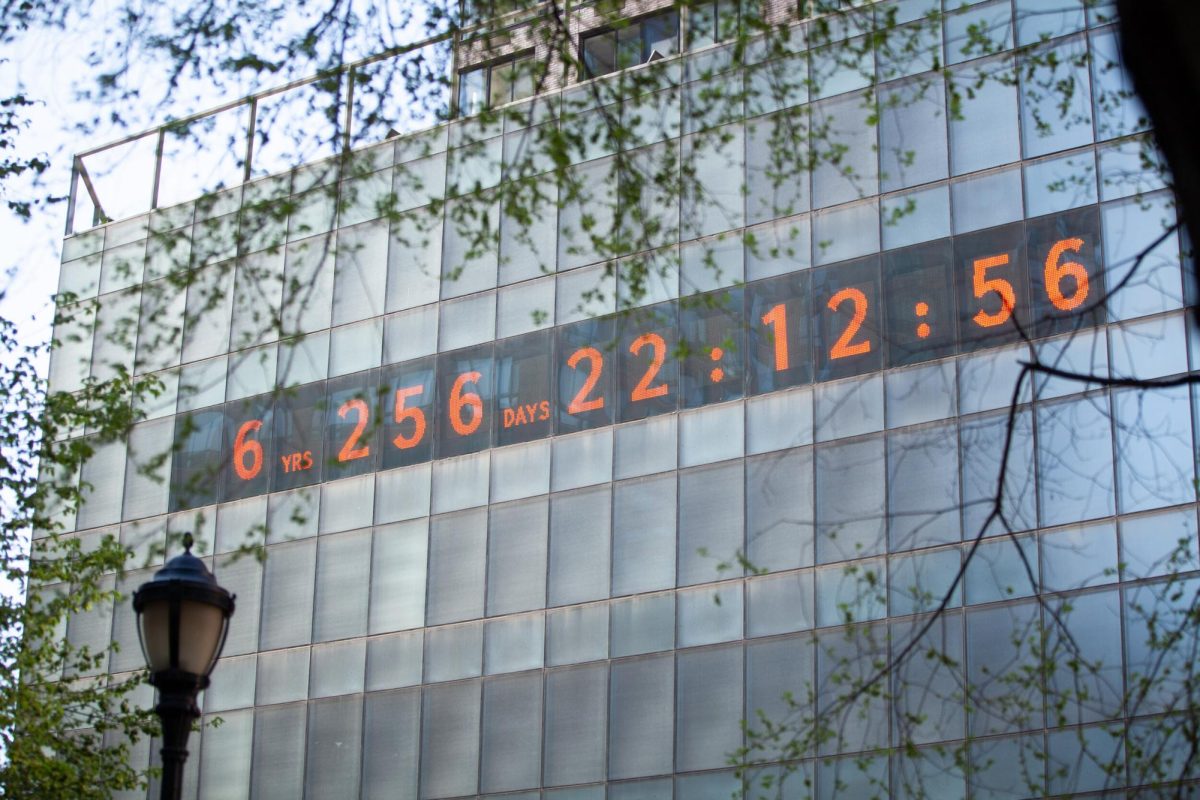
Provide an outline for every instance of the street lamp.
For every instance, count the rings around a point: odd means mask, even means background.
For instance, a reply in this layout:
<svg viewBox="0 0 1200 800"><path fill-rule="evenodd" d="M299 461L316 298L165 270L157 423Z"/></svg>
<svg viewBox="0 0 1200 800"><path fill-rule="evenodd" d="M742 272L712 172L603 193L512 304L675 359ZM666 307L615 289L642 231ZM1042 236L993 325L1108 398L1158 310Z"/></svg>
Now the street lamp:
<svg viewBox="0 0 1200 800"><path fill-rule="evenodd" d="M234 596L219 585L200 559L191 554L192 536L186 533L182 539L186 552L169 560L153 579L141 585L133 596L133 606L137 615L140 642L150 673L149 682L158 689L158 702L155 708L162 725L162 800L177 800L181 795L183 768L188 754L186 747L192 722L201 715L196 703L197 693L209 685L209 676L222 649L234 609Z"/></svg>

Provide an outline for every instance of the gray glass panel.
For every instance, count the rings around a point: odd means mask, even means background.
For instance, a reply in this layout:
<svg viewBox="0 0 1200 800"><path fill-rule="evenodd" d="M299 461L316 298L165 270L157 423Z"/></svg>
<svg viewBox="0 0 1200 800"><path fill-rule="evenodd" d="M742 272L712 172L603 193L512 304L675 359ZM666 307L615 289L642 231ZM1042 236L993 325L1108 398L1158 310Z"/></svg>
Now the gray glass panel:
<svg viewBox="0 0 1200 800"><path fill-rule="evenodd" d="M818 161L813 173L813 208L823 208L874 194L878 192L877 140L877 128L867 120L875 114L874 103L866 104L861 96L849 96L822 104L813 110L813 129L824 132L823 145L814 154ZM838 154L836 163L832 160L834 151Z"/></svg>
<svg viewBox="0 0 1200 800"><path fill-rule="evenodd" d="M986 520L988 536L1001 533L1006 529L999 519L991 518L999 487L999 473L1008 433L1007 416L993 416L964 422L960 433L962 450L962 532L965 540L979 536ZM1009 526L1014 530L1026 530L1036 526L1036 498L1034 490L1034 450L1032 413L1020 413L1015 417L1004 480L1001 507Z"/></svg>
<svg viewBox="0 0 1200 800"><path fill-rule="evenodd" d="M776 724L794 715L808 716L812 713L815 652L811 636L775 639L746 645L746 702L745 717L748 722L748 743L758 744L764 760L773 760L781 752L784 742L769 738L769 726L761 720Z"/></svg>
<svg viewBox="0 0 1200 800"><path fill-rule="evenodd" d="M1123 700L1120 595L1116 590L1076 596L1050 606L1058 619L1048 624L1046 660L1054 667L1047 678L1047 706L1059 724L1072 724L1109 719L1121 713Z"/></svg>
<svg viewBox="0 0 1200 800"><path fill-rule="evenodd" d="M608 597L610 582L610 543L611 491L609 486L553 496L551 507L551 527L549 593L549 604L554 606Z"/></svg>
<svg viewBox="0 0 1200 800"><path fill-rule="evenodd" d="M675 596L672 592L654 595L642 595L615 601L611 605L612 629L611 650L614 657L672 649L675 644Z"/></svg>
<svg viewBox="0 0 1200 800"><path fill-rule="evenodd" d="M814 556L813 458L812 449L808 448L748 459L746 466L746 514L747 556L751 566L759 570L779 570L812 565Z"/></svg>
<svg viewBox="0 0 1200 800"><path fill-rule="evenodd" d="M332 324L337 325L381 315L384 310L388 239L388 227L385 220L338 231L333 294ZM388 176L387 172L377 174Z"/></svg>
<svg viewBox="0 0 1200 800"><path fill-rule="evenodd" d="M423 631L417 630L367 639L366 674L365 690L369 692L420 684L423 665Z"/></svg>
<svg viewBox="0 0 1200 800"><path fill-rule="evenodd" d="M674 415L666 415L630 425L620 426L616 431L614 477L618 479L659 472L675 468L677 464L677 425Z"/></svg>
<svg viewBox="0 0 1200 800"><path fill-rule="evenodd" d="M1025 537L1014 540L1006 537L980 546L966 564L965 579L966 603L971 604L995 601L1015 597L1024 597L1033 594L1037 587L1038 577L1038 551L1035 538Z"/></svg>
<svg viewBox="0 0 1200 800"><path fill-rule="evenodd" d="M304 798L337 800L358 795L359 785L363 703L361 695L314 702L309 705L309 725Z"/></svg>
<svg viewBox="0 0 1200 800"><path fill-rule="evenodd" d="M400 215L393 223L389 245L386 310L391 311L412 308L436 301L439 297L440 287L439 267L442 253L442 222L440 216L435 219L423 211Z"/></svg>
<svg viewBox="0 0 1200 800"><path fill-rule="evenodd" d="M1009 738L996 738L972 744L966 755L968 763L978 765L968 773L968 789L972 797L1010 798L1043 795L1045 768L1041 733Z"/></svg>
<svg viewBox="0 0 1200 800"><path fill-rule="evenodd" d="M1002 58L974 69L957 71L953 78L959 84L961 116L955 116L950 123L951 162L952 174L959 175L1015 161L1019 158L1017 90L1012 81L1015 76L1011 59ZM974 92L967 93L960 87L972 83L981 73L987 77Z"/></svg>
<svg viewBox="0 0 1200 800"><path fill-rule="evenodd" d="M1093 525L1067 528L1041 534L1041 552L1042 574L1045 590L1064 591L1115 582L1117 578L1117 546L1115 526L1108 521Z"/></svg>
<svg viewBox="0 0 1200 800"><path fill-rule="evenodd" d="M769 576L748 581L746 589L748 609L747 637L763 636L812 628L815 620L813 593L813 572L807 571L780 575Z"/></svg>
<svg viewBox="0 0 1200 800"><path fill-rule="evenodd" d="M748 121L746 127L747 150L746 157L747 222L751 224L808 211L810 205L809 176L805 168L808 148L805 119L794 111Z"/></svg>
<svg viewBox="0 0 1200 800"><path fill-rule="evenodd" d="M1048 526L1108 515L1114 513L1112 439L1107 398L1102 396L1040 407L1038 411L1038 472L1042 524Z"/></svg>
<svg viewBox="0 0 1200 800"><path fill-rule="evenodd" d="M260 637L260 648L269 649L309 643L311 634L313 604L316 542L309 540L268 547L263 582L262 619Z"/></svg>
<svg viewBox="0 0 1200 800"><path fill-rule="evenodd" d="M1179 271L1179 239L1176 233L1165 234L1168 228L1176 223L1176 213L1169 198L1164 193L1146 198L1137 198L1105 206L1102 210L1105 261L1107 265L1105 280L1107 286L1123 285L1122 290L1113 294L1108 300L1110 318L1121 320L1172 309L1179 307L1182 296ZM1165 233L1163 241L1146 252Z"/></svg>
<svg viewBox="0 0 1200 800"><path fill-rule="evenodd" d="M610 428L569 437L556 438L553 443L551 486L554 491L561 491L604 482L611 480L613 453L613 433Z"/></svg>
<svg viewBox="0 0 1200 800"><path fill-rule="evenodd" d="M250 707L254 705L254 699L256 668L256 656L252 654L247 656L219 659L212 675L212 683L204 691L204 708L208 713L227 711L232 709Z"/></svg>
<svg viewBox="0 0 1200 800"><path fill-rule="evenodd" d="M1121 512L1144 510L1193 501L1196 496L1194 482L1195 473L1191 426L1188 413L1189 397L1185 386L1146 392L1126 391L1115 395L1117 465Z"/></svg>
<svg viewBox="0 0 1200 800"><path fill-rule="evenodd" d="M907 659L892 671L891 680L894 697L893 741L911 742L917 744L963 737L965 714L963 699L963 638L961 614L950 612L938 619L916 644L911 640L923 630L926 621L894 624L892 628L893 648L913 646L916 657ZM929 658L919 655L936 652L937 658Z"/></svg>
<svg viewBox="0 0 1200 800"><path fill-rule="evenodd" d="M1194 656L1196 641L1195 629L1189 620L1199 586L1194 578L1154 583L1137 587L1126 591L1124 603L1127 684L1136 689L1128 704L1135 713L1151 713L1177 707L1189 693L1195 673ZM1167 645L1162 638L1166 632L1181 632L1179 644Z"/></svg>
<svg viewBox="0 0 1200 800"><path fill-rule="evenodd" d="M1039 616L1037 605L1019 604L968 611L966 623L967 660L967 677L975 698L968 719L968 735L1005 732L1042 725L1042 708L1039 685L1035 682L1011 678L1037 669L1037 659L1033 651L1038 637Z"/></svg>
<svg viewBox="0 0 1200 800"><path fill-rule="evenodd" d="M1197 525L1196 514L1192 508L1121 520L1121 561L1125 578L1148 577L1195 569L1197 564Z"/></svg>
<svg viewBox="0 0 1200 800"><path fill-rule="evenodd" d="M680 510L679 514L678 585L685 585L740 575L742 570L737 561L738 554L744 551L743 521L744 495L743 463L739 461L681 473L679 489Z"/></svg>
<svg viewBox="0 0 1200 800"><path fill-rule="evenodd" d="M957 13L948 14L945 20L945 42L947 63L953 64L1008 49L1012 46L1012 14L1009 0L990 3L981 3L970 8L953 8Z"/></svg>
<svg viewBox="0 0 1200 800"><path fill-rule="evenodd" d="M947 361L942 363L891 372L886 377L887 424L890 428L930 421L949 417L955 414L955 361Z"/></svg>
<svg viewBox="0 0 1200 800"><path fill-rule="evenodd" d="M438 798L474 794L478 785L479 732L480 724L480 687L477 681L430 687L424 690L420 768L420 797L425 798Z"/></svg>
<svg viewBox="0 0 1200 800"><path fill-rule="evenodd" d="M883 618L887 612L887 577L886 562L880 559L860 561L852 565L820 568L815 573L816 591L817 625L823 627Z"/></svg>
<svg viewBox="0 0 1200 800"><path fill-rule="evenodd" d="M959 540L959 474L957 425L950 424L903 433L892 433L888 440L888 479L889 541L891 550L903 550L928 545L952 542Z"/></svg>
<svg viewBox="0 0 1200 800"><path fill-rule="evenodd" d="M1111 29L1091 36L1091 65L1095 108L1097 138L1101 140L1122 136L1145 129L1149 123L1149 118L1139 97L1135 91L1130 76L1123 63L1116 29Z"/></svg>
<svg viewBox="0 0 1200 800"><path fill-rule="evenodd" d="M677 642L679 647L688 647L741 639L743 626L743 588L740 582L728 582L715 586L678 592Z"/></svg>
<svg viewBox="0 0 1200 800"><path fill-rule="evenodd" d="M605 779L606 712L608 688L608 664L602 664L550 671L545 676L544 784L548 786L579 783Z"/></svg>
<svg viewBox="0 0 1200 800"><path fill-rule="evenodd" d="M412 800L417 796L418 758L421 719L420 706L421 691L416 689L394 692L366 694L363 737L362 796L374 800Z"/></svg>
<svg viewBox="0 0 1200 800"><path fill-rule="evenodd" d="M369 631L373 633L421 626L425 615L425 577L428 534L428 524L425 519L375 529L370 585Z"/></svg>
<svg viewBox="0 0 1200 800"><path fill-rule="evenodd" d="M817 441L828 441L880 430L884 428L884 408L883 375L877 374L837 382L818 384L815 391L815 421Z"/></svg>
<svg viewBox="0 0 1200 800"><path fill-rule="evenodd" d="M1124 774L1124 743L1120 737L1114 737L1108 728L1101 726L1048 732L1046 753L1047 763L1048 791L1052 794L1068 794L1092 791L1102 791L1115 782L1111 774L1115 770L1119 776Z"/></svg>
<svg viewBox="0 0 1200 800"><path fill-rule="evenodd" d="M220 727L206 726L199 755L200 800L219 800L223 798L248 796L250 782L254 712L249 710L234 712L227 712L221 715L223 721Z"/></svg>
<svg viewBox="0 0 1200 800"><path fill-rule="evenodd" d="M818 564L882 552L884 543L884 508L885 464L882 438L872 439L817 449L816 455L816 555ZM856 491L846 491L849 486L856 487Z"/></svg>
<svg viewBox="0 0 1200 800"><path fill-rule="evenodd" d="M81 470L81 483L90 486L81 489L82 497L77 515L77 528L84 529L119 522L121 518L121 502L126 461L126 445L123 441L103 442L94 439L91 443L94 449L92 456L83 463Z"/></svg>
<svg viewBox="0 0 1200 800"><path fill-rule="evenodd" d="M494 679L484 683L483 704L482 752L480 792L496 792L539 787L542 771L541 762L542 678L540 672Z"/></svg>
<svg viewBox="0 0 1200 800"><path fill-rule="evenodd" d="M543 663L545 644L544 614L528 614L487 621L485 631L485 642L484 665L486 674L512 672L541 667Z"/></svg>
<svg viewBox="0 0 1200 800"><path fill-rule="evenodd" d="M936 610L945 598L961 569L959 549L955 548L920 553L913 556L891 558L889 565L889 610L892 615L902 615ZM961 580L956 586L947 607L953 607L961 604Z"/></svg>
<svg viewBox="0 0 1200 800"><path fill-rule="evenodd" d="M1015 168L993 172L957 181L951 185L953 229L955 234L978 230L1020 220L1023 214L1021 171Z"/></svg>
<svg viewBox="0 0 1200 800"><path fill-rule="evenodd" d="M740 645L681 653L678 660L678 680L676 686L676 770L693 770L725 766L730 753L742 745L740 720L742 708L743 682L743 651Z"/></svg>
<svg viewBox="0 0 1200 800"><path fill-rule="evenodd" d="M543 607L545 603L545 591L547 548L548 504L545 497L537 500L493 507L490 514L488 550L487 609L489 615L503 614Z"/></svg>
<svg viewBox="0 0 1200 800"><path fill-rule="evenodd" d="M478 622L427 629L425 633L425 652L424 661L426 682L439 682L479 676L482 672L483 624Z"/></svg>
<svg viewBox="0 0 1200 800"><path fill-rule="evenodd" d="M426 517L430 513L432 465L427 463L403 469L381 472L376 475L376 497L375 524Z"/></svg>
<svg viewBox="0 0 1200 800"><path fill-rule="evenodd" d="M487 517L485 508L462 513L433 518L430 527L428 597L426 612L426 624L437 624L475 618L483 616Z"/></svg>
<svg viewBox="0 0 1200 800"><path fill-rule="evenodd" d="M945 178L948 174L947 122L943 86L922 81L891 86L881 91L879 97L880 110L879 133L881 189L887 191L918 185Z"/></svg>
<svg viewBox="0 0 1200 800"><path fill-rule="evenodd" d="M306 699L309 681L309 647L300 647L291 649L260 653L257 662L256 705L265 705Z"/></svg>
<svg viewBox="0 0 1200 800"><path fill-rule="evenodd" d="M612 592L614 596L667 588L675 585L676 476L670 475L627 482L616 486L614 496L613 557Z"/></svg>
<svg viewBox="0 0 1200 800"><path fill-rule="evenodd" d="M608 758L610 777L616 779L668 773L672 771L674 731L674 659L670 654L646 659L614 663L612 667Z"/></svg>
<svg viewBox="0 0 1200 800"><path fill-rule="evenodd" d="M302 703L256 710L253 755L253 777L250 796L256 800L272 798L287 800L303 795L305 758L306 706Z"/></svg>
<svg viewBox="0 0 1200 800"><path fill-rule="evenodd" d="M340 642L334 642L313 646L310 659L310 679L309 698L317 698L363 692L366 654L366 639L356 639Z"/></svg>
<svg viewBox="0 0 1200 800"><path fill-rule="evenodd" d="M818 747L821 753L856 751L880 746L888 740L888 700L868 692L859 696L852 702L846 702L850 694L874 675L876 661L887 658L886 632L882 626L859 626L849 634L839 628L817 638L817 676L814 685L817 704L816 713L823 731L832 735Z"/></svg>
<svg viewBox="0 0 1200 800"><path fill-rule="evenodd" d="M355 533L319 539L315 611L313 623L313 637L316 642L365 635L367 627L368 593L370 582L364 579L371 573L371 534L369 530Z"/></svg>
<svg viewBox="0 0 1200 800"><path fill-rule="evenodd" d="M1091 86L1087 63L1087 43L1085 38L1078 38L1035 51L1025 58L1021 71L1021 116L1025 157L1033 157L1087 144L1093 140Z"/></svg>
<svg viewBox="0 0 1200 800"><path fill-rule="evenodd" d="M609 626L609 607L605 603L555 609L547 613L547 664L552 666L604 659L608 656Z"/></svg>

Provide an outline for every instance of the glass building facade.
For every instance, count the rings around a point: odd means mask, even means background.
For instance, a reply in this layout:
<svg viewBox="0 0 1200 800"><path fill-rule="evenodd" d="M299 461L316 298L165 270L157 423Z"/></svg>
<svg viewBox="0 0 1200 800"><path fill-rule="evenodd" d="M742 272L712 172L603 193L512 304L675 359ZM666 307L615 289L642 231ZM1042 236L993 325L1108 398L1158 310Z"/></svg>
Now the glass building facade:
<svg viewBox="0 0 1200 800"><path fill-rule="evenodd" d="M944 83L912 91L929 62L876 63L878 124L864 111L862 70L836 73L813 91L748 100L705 120L687 112L708 85L820 69L821 51L800 51L785 62L733 63L719 43L643 67L665 75L642 146L651 154L674 148L711 191L658 201L663 233L645 292L635 292L577 236L589 208L558 202L532 224L510 219L498 201L485 211L497 234L495 248L475 248L452 222L453 198L432 227L411 220L456 186L497 187L531 132L510 119L483 127L466 120L363 150L351 179L315 166L69 236L59 286L78 303L51 362L51 388L69 391L123 369L162 380L127 441L102 445L79 477L92 488L67 525L78 537L120 536L139 567L118 580L130 592L160 565L170 534L193 531L218 580L239 598L228 641L202 706L209 725L191 739L188 798L448 798L503 795L521 800L720 800L740 786L728 759L743 745L772 760L764 720L824 718L831 728L795 755L787 797L1016 797L1096 791L1146 782L1186 757L1159 742L1185 690L1166 675L1142 692L1138 682L1163 666L1144 609L1170 603L1167 573L1196 568L1194 389L1125 390L1036 375L1017 394L1000 521L979 535L994 499L1017 376L1032 347L1059 368L1148 379L1185 375L1196 357L1172 199L1141 157L1143 127L1132 105L1101 101L1122 89L1113 26L1094 8L1048 14L1030 0L989 0L950 15L927 46L959 73L999 64L1023 76L1030 50L972 59L961 45L980 26L1009 50L1042 41L1074 77L1070 126L1044 126L1062 98L1040 96L1022 82L988 81L950 114ZM845 155L780 183L770 176L771 125L795 106L842 133ZM71 619L66 635L76 644L121 644L102 671L119 675L142 666L129 603ZM945 657L904 659L860 702L834 709L839 694L911 645ZM606 181L613 154L598 139L573 169L586 180ZM1014 314L1037 343L992 336L984 322ZM287 198L287 216L262 226L251 212L263 197ZM1060 639L1085 669L1037 669ZM575 89L534 99L552 113ZM265 541L263 561L238 552ZM269 321L303 338L279 340ZM611 317L631 299L638 312Z"/></svg>

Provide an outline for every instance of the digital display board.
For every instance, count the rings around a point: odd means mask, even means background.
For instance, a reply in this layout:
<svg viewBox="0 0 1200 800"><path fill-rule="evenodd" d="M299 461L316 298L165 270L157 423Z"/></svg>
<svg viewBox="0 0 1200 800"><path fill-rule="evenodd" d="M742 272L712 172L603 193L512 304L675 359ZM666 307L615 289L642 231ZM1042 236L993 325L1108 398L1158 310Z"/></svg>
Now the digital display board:
<svg viewBox="0 0 1200 800"><path fill-rule="evenodd" d="M589 429L821 381L831 380L1095 325L1104 321L1104 270L1100 250L1098 208L1090 207L767 279L745 285L401 363L177 416L171 507L176 510L512 444Z"/></svg>

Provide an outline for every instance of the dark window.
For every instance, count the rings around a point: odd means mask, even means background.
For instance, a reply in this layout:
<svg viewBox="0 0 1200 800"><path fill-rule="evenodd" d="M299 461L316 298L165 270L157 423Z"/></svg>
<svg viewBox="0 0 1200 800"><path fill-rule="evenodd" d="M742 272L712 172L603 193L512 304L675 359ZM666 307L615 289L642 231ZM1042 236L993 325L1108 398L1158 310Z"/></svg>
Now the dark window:
<svg viewBox="0 0 1200 800"><path fill-rule="evenodd" d="M531 54L460 72L457 107L459 116L469 116L478 113L486 108L492 108L531 96L534 92L534 60Z"/></svg>
<svg viewBox="0 0 1200 800"><path fill-rule="evenodd" d="M677 11L669 11L638 20L616 30L608 30L586 35L581 40L582 57L587 77L596 77L622 69L675 55L679 50L679 17Z"/></svg>

